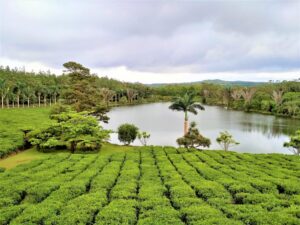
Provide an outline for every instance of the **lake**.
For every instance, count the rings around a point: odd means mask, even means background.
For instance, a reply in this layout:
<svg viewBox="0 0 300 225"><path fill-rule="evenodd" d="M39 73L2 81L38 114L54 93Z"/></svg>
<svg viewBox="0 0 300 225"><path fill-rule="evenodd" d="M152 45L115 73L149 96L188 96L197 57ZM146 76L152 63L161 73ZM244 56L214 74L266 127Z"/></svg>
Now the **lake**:
<svg viewBox="0 0 300 225"><path fill-rule="evenodd" d="M253 113L247 113L239 111L227 110L222 107L216 106L205 106L205 111L199 111L198 115L189 114L189 121L195 121L201 133L206 137L210 138L212 143L210 149L221 149L215 140L220 131L227 131L232 134L236 141L240 142L240 145L231 148L232 151L254 153L281 153L292 154L289 150L283 147L283 143L289 139L289 135L294 133L300 126L300 120L282 118L273 116ZM141 105L118 107L112 109L108 114L110 121L102 126L107 129L117 130L118 126L124 123L131 123L136 125L140 130L145 131L151 134L149 141L149 145L162 145L177 146L176 139L183 135L183 131L184 113L168 110L169 103L153 103ZM111 134L110 142L120 144L116 134ZM132 145L140 145L139 140L136 140Z"/></svg>

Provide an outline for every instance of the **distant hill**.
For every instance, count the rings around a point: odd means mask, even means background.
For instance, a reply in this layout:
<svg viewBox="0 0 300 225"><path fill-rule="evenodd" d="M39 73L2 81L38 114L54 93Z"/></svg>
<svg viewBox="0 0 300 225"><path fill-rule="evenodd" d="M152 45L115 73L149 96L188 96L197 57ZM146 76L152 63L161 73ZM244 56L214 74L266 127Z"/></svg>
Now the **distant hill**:
<svg viewBox="0 0 300 225"><path fill-rule="evenodd" d="M268 82L261 82L243 81L228 81L217 79L213 79L211 80L206 80L193 82L177 83L157 83L149 84L149 86L155 87L169 85L173 85L177 84L178 85L182 85L187 84L185 85L194 84L206 83L217 84L223 85L238 86L248 86L246 87L261 85L266 83Z"/></svg>

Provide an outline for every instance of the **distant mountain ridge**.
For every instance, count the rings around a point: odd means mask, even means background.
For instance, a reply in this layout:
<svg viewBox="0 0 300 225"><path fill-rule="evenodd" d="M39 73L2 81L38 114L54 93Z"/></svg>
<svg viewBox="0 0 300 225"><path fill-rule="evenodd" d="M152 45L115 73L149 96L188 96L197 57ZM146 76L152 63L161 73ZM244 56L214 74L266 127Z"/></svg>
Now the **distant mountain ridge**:
<svg viewBox="0 0 300 225"><path fill-rule="evenodd" d="M169 85L183 85L196 84L205 83L216 84L234 86L245 86L249 87L254 86L265 84L268 82L262 82L244 81L227 81L219 79L213 79L211 80L207 80L191 82L175 83L159 83L147 84L150 86L155 87Z"/></svg>

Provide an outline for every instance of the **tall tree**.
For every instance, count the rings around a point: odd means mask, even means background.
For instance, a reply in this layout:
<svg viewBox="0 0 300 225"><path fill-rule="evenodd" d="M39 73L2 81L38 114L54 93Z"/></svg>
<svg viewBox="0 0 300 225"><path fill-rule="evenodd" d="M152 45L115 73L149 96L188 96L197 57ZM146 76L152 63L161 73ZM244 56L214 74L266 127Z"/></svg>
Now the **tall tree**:
<svg viewBox="0 0 300 225"><path fill-rule="evenodd" d="M4 108L4 101L9 90L9 86L8 88L7 83L5 79L0 79L0 86L1 102L1 107Z"/></svg>
<svg viewBox="0 0 300 225"><path fill-rule="evenodd" d="M24 98L28 99L27 100L27 107L30 107L30 101L31 97L35 96L34 95L34 91L32 87L28 85L24 88Z"/></svg>
<svg viewBox="0 0 300 225"><path fill-rule="evenodd" d="M72 78L78 80L78 79L80 80L90 76L90 70L87 68L78 63L71 61L68 62L63 64L64 68L65 68L64 72L65 72Z"/></svg>
<svg viewBox="0 0 300 225"><path fill-rule="evenodd" d="M197 113L197 109L202 110L206 109L199 103L195 101L195 95L192 93L187 93L183 95L183 96L175 98L173 102L169 107L171 110L178 111L183 111L185 116L184 119L184 135L186 135L188 131L188 112L192 113L196 115Z"/></svg>
<svg viewBox="0 0 300 225"><path fill-rule="evenodd" d="M36 85L36 92L38 99L38 105L40 108L41 104L41 97L43 93L44 88L42 84L40 83Z"/></svg>
<svg viewBox="0 0 300 225"><path fill-rule="evenodd" d="M106 107L109 107L109 102L113 100L113 99L116 94L116 92L111 90L107 88L101 88L100 90L100 94L103 100L106 105Z"/></svg>
<svg viewBox="0 0 300 225"><path fill-rule="evenodd" d="M16 94L17 106L19 109L20 105L20 97L24 88L24 83L23 83L19 81L17 82L16 82L15 86Z"/></svg>
<svg viewBox="0 0 300 225"><path fill-rule="evenodd" d="M284 94L283 90L273 90L272 94L272 98L274 101L276 105L277 106L278 106L282 103L283 99L283 92Z"/></svg>
<svg viewBox="0 0 300 225"><path fill-rule="evenodd" d="M53 98L54 104L58 103L57 102L57 97L59 93L59 87L56 83L54 86L53 84L50 88L51 92L51 97L49 98Z"/></svg>
<svg viewBox="0 0 300 225"><path fill-rule="evenodd" d="M255 93L256 93L256 89L254 88L244 88L241 92L241 94L244 100L245 109L248 111L250 106L250 104L253 98Z"/></svg>
<svg viewBox="0 0 300 225"><path fill-rule="evenodd" d="M84 67L80 64L73 62L69 62L64 64L66 74L70 79L72 83L63 93L63 97L66 103L73 105L77 111L88 110L93 110L99 103L100 98L99 93L96 82L96 76L90 74L89 69Z"/></svg>
<svg viewBox="0 0 300 225"><path fill-rule="evenodd" d="M238 89L234 89L233 91L232 89L231 97L236 101L240 100L240 99L242 96L241 91Z"/></svg>
<svg viewBox="0 0 300 225"><path fill-rule="evenodd" d="M45 108L47 105L47 99L49 92L49 88L47 86L43 86L42 93L43 97L43 101Z"/></svg>
<svg viewBox="0 0 300 225"><path fill-rule="evenodd" d="M126 91L128 100L130 104L134 101L133 100L137 97L137 92L135 90L131 89L127 89Z"/></svg>

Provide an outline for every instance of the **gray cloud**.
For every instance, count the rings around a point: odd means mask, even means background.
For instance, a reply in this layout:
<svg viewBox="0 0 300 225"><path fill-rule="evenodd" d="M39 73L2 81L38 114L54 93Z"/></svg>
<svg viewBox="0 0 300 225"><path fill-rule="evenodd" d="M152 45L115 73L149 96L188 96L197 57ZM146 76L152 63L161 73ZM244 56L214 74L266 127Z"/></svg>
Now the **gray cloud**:
<svg viewBox="0 0 300 225"><path fill-rule="evenodd" d="M182 71L195 73L204 72L274 71L300 70L300 1L296 0L284 1L277 0L255 1L246 0L234 1L119 1L79 1L59 0L46 1L30 0L26 1L9 0L0 0L0 46L0 57L9 58L26 62L34 61L43 63L58 69L65 61L76 60L92 68L115 67L124 66L132 70L157 72Z"/></svg>

